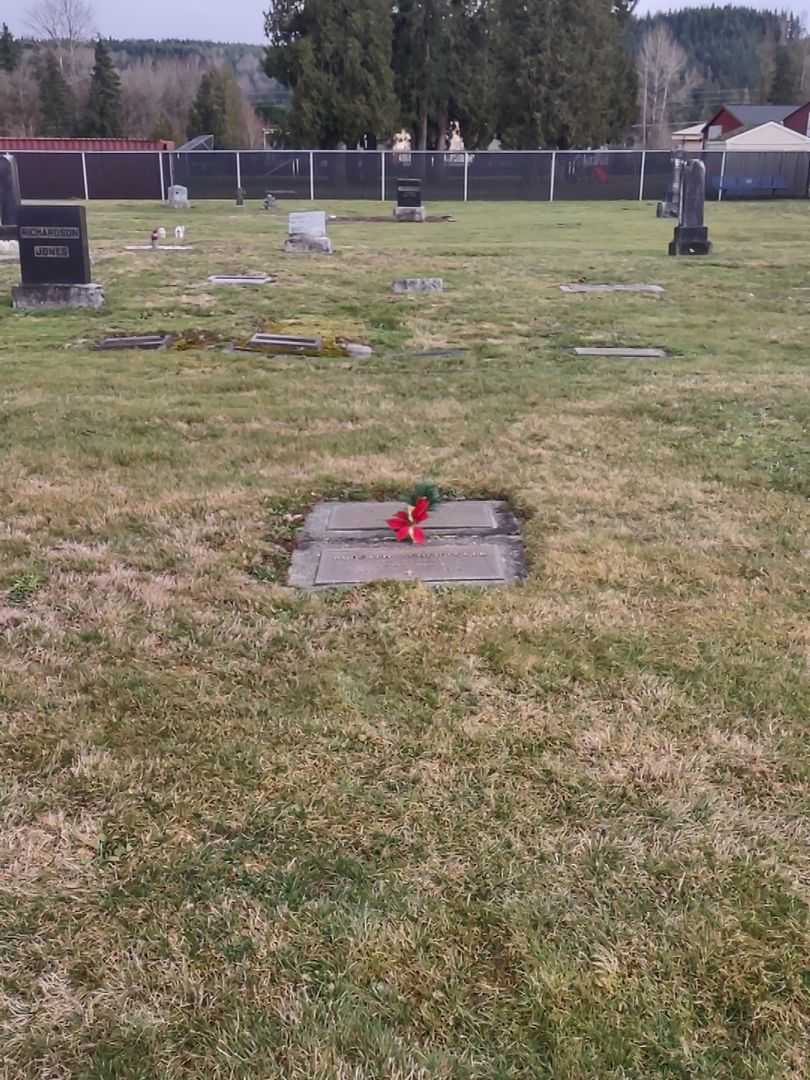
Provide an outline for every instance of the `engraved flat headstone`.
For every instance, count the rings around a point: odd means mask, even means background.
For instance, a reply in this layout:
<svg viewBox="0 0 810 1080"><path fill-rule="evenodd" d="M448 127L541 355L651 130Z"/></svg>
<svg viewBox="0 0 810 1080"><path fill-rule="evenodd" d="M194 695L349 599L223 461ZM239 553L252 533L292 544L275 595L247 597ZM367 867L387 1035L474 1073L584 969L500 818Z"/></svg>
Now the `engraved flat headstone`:
<svg viewBox="0 0 810 1080"><path fill-rule="evenodd" d="M383 538L391 535L386 521L403 508L404 502L399 501L340 502L324 502L317 505L307 519L303 532L304 537L316 540ZM448 500L442 502L432 510L423 527L426 534L463 536L516 535L518 531L517 521L505 502L486 500Z"/></svg>
<svg viewBox="0 0 810 1080"><path fill-rule="evenodd" d="M657 204L657 218L678 218L680 210L682 173L687 159L679 152L675 151L672 156L672 177L670 189L666 193L664 201Z"/></svg>
<svg viewBox="0 0 810 1080"><path fill-rule="evenodd" d="M314 337L310 338L264 333L257 333L250 340L250 345L255 348L260 348L280 353L303 354L320 354L323 349L323 342L321 338Z"/></svg>
<svg viewBox="0 0 810 1080"><path fill-rule="evenodd" d="M440 278L404 278L395 280L392 286L393 292L398 294L411 293L443 292L444 288L444 281Z"/></svg>
<svg viewBox="0 0 810 1080"><path fill-rule="evenodd" d="M635 284L593 284L574 283L560 285L560 290L565 293L618 293L622 292L662 294L664 289L661 285L639 283Z"/></svg>
<svg viewBox="0 0 810 1080"><path fill-rule="evenodd" d="M190 245L173 245L163 244L153 245L132 245L126 246L125 250L131 252L145 252L152 251L169 252L190 251L194 248Z"/></svg>
<svg viewBox="0 0 810 1080"><path fill-rule="evenodd" d="M648 348L601 348L579 347L574 349L575 354L584 357L615 357L638 358L666 358L666 352L660 349Z"/></svg>
<svg viewBox="0 0 810 1080"><path fill-rule="evenodd" d="M227 286L236 286L263 285L271 282L275 279L268 275L211 275L208 279L209 283L216 285Z"/></svg>
<svg viewBox="0 0 810 1080"><path fill-rule="evenodd" d="M171 335L141 335L143 336L120 337L111 337L103 339L96 348L101 351L118 351L130 349L135 350L155 351L165 348L171 340Z"/></svg>
<svg viewBox="0 0 810 1080"><path fill-rule="evenodd" d="M314 586L330 586L359 584L382 580L419 581L435 584L449 582L491 583L505 581L505 571L501 551L497 546L485 543L466 545L441 544L420 546L387 543L377 544L324 547L320 555L314 581Z"/></svg>

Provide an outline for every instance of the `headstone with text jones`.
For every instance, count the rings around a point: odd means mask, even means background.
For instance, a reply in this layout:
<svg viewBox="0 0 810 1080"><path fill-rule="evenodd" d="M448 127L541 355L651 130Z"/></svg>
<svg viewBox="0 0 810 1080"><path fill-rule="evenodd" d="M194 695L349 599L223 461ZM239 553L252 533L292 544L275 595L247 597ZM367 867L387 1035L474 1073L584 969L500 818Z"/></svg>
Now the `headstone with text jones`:
<svg viewBox="0 0 810 1080"><path fill-rule="evenodd" d="M104 300L103 288L92 283L85 208L80 206L62 206L39 205L20 207L18 223L22 284L12 291L14 308L102 307Z"/></svg>

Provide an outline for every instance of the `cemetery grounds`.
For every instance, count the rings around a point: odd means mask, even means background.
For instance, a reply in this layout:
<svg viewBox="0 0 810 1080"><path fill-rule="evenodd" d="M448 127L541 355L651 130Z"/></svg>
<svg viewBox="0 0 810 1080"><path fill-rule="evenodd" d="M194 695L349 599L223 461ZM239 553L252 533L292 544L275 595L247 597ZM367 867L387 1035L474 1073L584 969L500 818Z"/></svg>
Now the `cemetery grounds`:
<svg viewBox="0 0 810 1080"><path fill-rule="evenodd" d="M177 215L148 204L91 204L88 210L96 279L107 287L106 311L27 315L0 306L0 754L0 1075L6 1080L540 1078L559 1080L801 1078L810 1073L810 827L808 823L810 386L807 339L810 265L806 203L728 204L706 208L715 254L703 259L667 258L673 223L655 220L653 204L477 204L429 207L457 221L430 225L330 224L334 257L283 256L287 208L269 216L214 202ZM285 586L290 551L302 515L321 498L403 498L418 480L433 479L449 497L506 498L522 519L530 577L504 591L387 584L308 595ZM356 338L375 346L372 359L269 357L206 349L268 327L283 333ZM109 333L185 332L184 347L156 353L91 351ZM124 254L124 247L181 221L193 252ZM562 295L560 283L659 282L664 295ZM668 360L576 359L577 345L664 347ZM392 297L391 280L412 275L444 277L444 295ZM276 285L246 289L209 286L209 273L277 273ZM381 204L334 203L329 212L390 214ZM19 270L0 262L0 291L7 296ZM447 358L415 354L448 347L468 350Z"/></svg>

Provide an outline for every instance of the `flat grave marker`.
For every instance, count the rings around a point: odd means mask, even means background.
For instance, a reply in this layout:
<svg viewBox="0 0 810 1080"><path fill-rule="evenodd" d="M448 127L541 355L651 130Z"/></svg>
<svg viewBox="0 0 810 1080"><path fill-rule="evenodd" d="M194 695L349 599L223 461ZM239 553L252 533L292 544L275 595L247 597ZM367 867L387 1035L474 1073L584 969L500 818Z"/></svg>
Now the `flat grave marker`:
<svg viewBox="0 0 810 1080"><path fill-rule="evenodd" d="M271 350L281 353L301 354L312 353L319 354L323 349L323 339L316 337L298 337L294 336L264 333L257 333L251 338L249 343L252 347Z"/></svg>
<svg viewBox="0 0 810 1080"><path fill-rule="evenodd" d="M190 251L194 248L190 245L174 245L160 244L156 246L150 245L128 245L125 250L131 252L150 252L154 251L165 252Z"/></svg>
<svg viewBox="0 0 810 1080"><path fill-rule="evenodd" d="M424 546L397 542L386 521L403 508L403 502L325 502L317 505L300 531L290 570L290 585L308 589L349 586L383 580L419 581L432 585L501 585L521 580L525 575L525 558L517 521L504 502L481 500L463 500L440 503L422 526L427 537Z"/></svg>
<svg viewBox="0 0 810 1080"><path fill-rule="evenodd" d="M130 349L135 350L156 351L164 348L171 342L171 335L140 335L142 336L118 337L109 337L102 340L97 346L98 351L120 351Z"/></svg>
<svg viewBox="0 0 810 1080"><path fill-rule="evenodd" d="M393 292L397 294L416 293L426 293L435 292L440 293L444 291L444 282L442 278L404 278L395 280L392 285Z"/></svg>
<svg viewBox="0 0 810 1080"><path fill-rule="evenodd" d="M210 275L207 281L211 284L223 286L245 286L254 285L259 286L267 284L275 280L272 276L264 274L262 275Z"/></svg>
<svg viewBox="0 0 810 1080"><path fill-rule="evenodd" d="M597 294L626 292L631 293L639 293L662 294L665 290L661 285L639 283L635 284L594 284L572 283L560 285L560 291L567 293L590 293Z"/></svg>
<svg viewBox="0 0 810 1080"><path fill-rule="evenodd" d="M577 356L586 357L615 357L638 358L666 358L667 354L664 350L652 348L630 348L624 347L608 348L578 347L573 350Z"/></svg>

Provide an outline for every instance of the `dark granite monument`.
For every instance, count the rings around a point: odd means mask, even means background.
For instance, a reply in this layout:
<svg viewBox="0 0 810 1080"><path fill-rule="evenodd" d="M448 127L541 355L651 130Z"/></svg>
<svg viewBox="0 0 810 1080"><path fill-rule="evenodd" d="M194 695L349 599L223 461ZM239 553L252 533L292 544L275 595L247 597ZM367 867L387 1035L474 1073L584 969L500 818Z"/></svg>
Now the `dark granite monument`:
<svg viewBox="0 0 810 1080"><path fill-rule="evenodd" d="M397 182L397 205L394 211L394 215L398 221L411 222L425 222L427 215L422 200L422 181L418 178L400 178Z"/></svg>
<svg viewBox="0 0 810 1080"><path fill-rule="evenodd" d="M669 244L669 254L673 256L682 255L709 255L713 247L708 237L708 229L704 223L705 192L706 184L706 166L701 160L691 159L683 165L679 223L675 228L673 241Z"/></svg>
<svg viewBox="0 0 810 1080"><path fill-rule="evenodd" d="M22 284L12 289L12 304L17 309L80 307L100 308L104 302L103 287L92 283L85 208L80 206L38 205L20 207L18 219Z"/></svg>
<svg viewBox="0 0 810 1080"><path fill-rule="evenodd" d="M13 241L17 239L17 230L19 211L21 203L20 188L17 161L12 155L0 155L0 239Z"/></svg>

